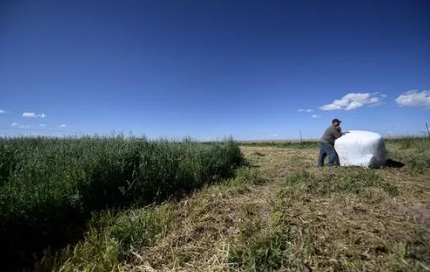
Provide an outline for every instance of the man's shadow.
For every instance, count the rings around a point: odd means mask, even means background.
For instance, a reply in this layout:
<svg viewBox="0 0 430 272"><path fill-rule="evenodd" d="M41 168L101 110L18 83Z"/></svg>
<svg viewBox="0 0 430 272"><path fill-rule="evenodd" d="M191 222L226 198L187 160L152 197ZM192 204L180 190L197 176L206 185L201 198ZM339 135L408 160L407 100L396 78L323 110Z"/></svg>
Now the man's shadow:
<svg viewBox="0 0 430 272"><path fill-rule="evenodd" d="M405 164L399 161L391 160L393 159L387 159L386 162L385 167L390 168L401 168L405 166Z"/></svg>

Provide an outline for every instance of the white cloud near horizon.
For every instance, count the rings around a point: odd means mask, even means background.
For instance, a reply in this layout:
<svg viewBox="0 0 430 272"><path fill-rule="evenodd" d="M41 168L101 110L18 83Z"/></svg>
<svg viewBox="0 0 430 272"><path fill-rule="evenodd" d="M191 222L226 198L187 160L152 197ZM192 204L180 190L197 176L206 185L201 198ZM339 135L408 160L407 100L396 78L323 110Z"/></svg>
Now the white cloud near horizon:
<svg viewBox="0 0 430 272"><path fill-rule="evenodd" d="M37 118L37 115L33 112L24 112L22 115L22 117L31 118Z"/></svg>
<svg viewBox="0 0 430 272"><path fill-rule="evenodd" d="M0 110L0 114L5 113L7 113L5 110L1 109Z"/></svg>
<svg viewBox="0 0 430 272"><path fill-rule="evenodd" d="M301 112L307 112L308 113L313 112L313 109L301 109L303 108L299 109L296 111Z"/></svg>
<svg viewBox="0 0 430 272"><path fill-rule="evenodd" d="M315 115L311 115L311 118L319 118L322 116L318 115L314 114Z"/></svg>
<svg viewBox="0 0 430 272"><path fill-rule="evenodd" d="M43 127L47 126L44 124L39 124L39 126Z"/></svg>
<svg viewBox="0 0 430 272"><path fill-rule="evenodd" d="M37 114L33 112L25 112L21 115L24 117L29 118L45 118L47 117L46 114L42 113L41 114Z"/></svg>
<svg viewBox="0 0 430 272"><path fill-rule="evenodd" d="M375 106L381 104L381 99L387 96L382 94L376 93L349 93L340 99L334 100L331 104L327 104L318 108L324 111L343 110L347 111L356 109L365 106L365 105L370 106Z"/></svg>
<svg viewBox="0 0 430 272"><path fill-rule="evenodd" d="M24 128L29 128L33 126L29 125L20 125L19 123L15 122L11 123L12 128L13 127Z"/></svg>
<svg viewBox="0 0 430 272"><path fill-rule="evenodd" d="M62 124L57 127L59 128L63 128L67 127L66 124Z"/></svg>
<svg viewBox="0 0 430 272"><path fill-rule="evenodd" d="M412 90L402 94L398 97L395 100L398 106L403 107L429 107L430 109L430 90L426 90L420 91L416 90Z"/></svg>

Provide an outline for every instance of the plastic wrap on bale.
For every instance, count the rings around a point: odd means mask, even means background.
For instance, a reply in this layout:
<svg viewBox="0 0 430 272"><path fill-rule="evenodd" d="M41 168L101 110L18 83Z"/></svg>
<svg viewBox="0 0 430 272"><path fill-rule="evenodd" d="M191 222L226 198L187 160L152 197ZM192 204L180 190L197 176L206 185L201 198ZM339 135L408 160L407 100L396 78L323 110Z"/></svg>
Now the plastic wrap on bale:
<svg viewBox="0 0 430 272"><path fill-rule="evenodd" d="M341 166L358 166L372 168L378 168L384 166L386 162L386 150L384 141L381 135L377 133L367 131L351 130L340 138L335 141L335 149L339 156L339 161Z"/></svg>

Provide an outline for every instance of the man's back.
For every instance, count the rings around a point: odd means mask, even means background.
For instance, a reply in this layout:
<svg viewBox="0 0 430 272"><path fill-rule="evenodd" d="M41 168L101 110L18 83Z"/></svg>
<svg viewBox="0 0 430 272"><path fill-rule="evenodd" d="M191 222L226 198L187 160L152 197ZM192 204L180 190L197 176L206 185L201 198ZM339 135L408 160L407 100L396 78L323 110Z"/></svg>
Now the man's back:
<svg viewBox="0 0 430 272"><path fill-rule="evenodd" d="M342 135L340 127L335 127L334 125L330 125L325 131L323 135L320 140L323 142L330 143L328 144L334 145L335 140L339 138Z"/></svg>

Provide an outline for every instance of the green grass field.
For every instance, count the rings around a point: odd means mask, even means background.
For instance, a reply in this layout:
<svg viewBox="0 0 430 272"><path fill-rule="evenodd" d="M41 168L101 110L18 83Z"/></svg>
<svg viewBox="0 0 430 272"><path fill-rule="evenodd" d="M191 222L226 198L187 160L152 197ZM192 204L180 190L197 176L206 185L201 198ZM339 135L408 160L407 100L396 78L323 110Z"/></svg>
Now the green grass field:
<svg viewBox="0 0 430 272"><path fill-rule="evenodd" d="M314 142L298 143L238 143L231 140L218 143L198 143L188 140L178 143L117 138L93 139L1 139L0 144L1 209L0 216L2 247L10 254L3 255L3 267L10 263L9 268L23 264L35 271L430 271L430 138L411 138L386 140L387 156L393 163L381 169L367 169L355 167L317 168L318 145ZM31 252L43 252L34 259Z"/></svg>
<svg viewBox="0 0 430 272"><path fill-rule="evenodd" d="M87 227L87 222L98 212L108 210L116 213L129 207L140 207L152 203L158 203L170 197L178 197L199 188L208 183L212 183L231 176L235 168L241 165L243 160L239 147L231 140L215 144L200 144L187 139L181 142L151 141L141 139L108 138L53 139L43 138L17 138L0 140L0 237L4 263L17 264L31 264L34 260L33 253L40 253L49 247L56 249L79 240Z"/></svg>

